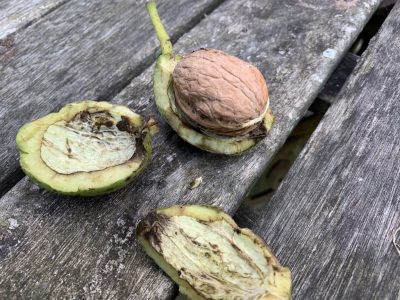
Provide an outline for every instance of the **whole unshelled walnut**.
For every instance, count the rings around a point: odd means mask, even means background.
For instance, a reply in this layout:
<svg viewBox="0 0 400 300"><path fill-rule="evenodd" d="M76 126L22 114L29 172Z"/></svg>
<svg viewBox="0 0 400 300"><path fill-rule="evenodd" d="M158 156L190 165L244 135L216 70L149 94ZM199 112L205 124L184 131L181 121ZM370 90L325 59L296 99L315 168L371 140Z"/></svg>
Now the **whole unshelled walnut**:
<svg viewBox="0 0 400 300"><path fill-rule="evenodd" d="M246 134L255 129L262 120L268 107L268 90L264 77L256 67L240 59L219 50L211 49L201 49L183 57L178 63L172 73L176 107L186 122L205 131L221 135L234 136Z"/></svg>
<svg viewBox="0 0 400 300"><path fill-rule="evenodd" d="M153 76L154 98L158 110L167 122L183 140L199 148L210 152L231 155L240 154L256 145L271 129L275 118L269 106L269 98L267 85L261 72L254 66L238 58L218 50L202 48L192 53L184 55L178 55L174 53L170 38L164 27L158 14L155 1L149 1L146 5L148 12L161 46L161 54L157 60Z"/></svg>

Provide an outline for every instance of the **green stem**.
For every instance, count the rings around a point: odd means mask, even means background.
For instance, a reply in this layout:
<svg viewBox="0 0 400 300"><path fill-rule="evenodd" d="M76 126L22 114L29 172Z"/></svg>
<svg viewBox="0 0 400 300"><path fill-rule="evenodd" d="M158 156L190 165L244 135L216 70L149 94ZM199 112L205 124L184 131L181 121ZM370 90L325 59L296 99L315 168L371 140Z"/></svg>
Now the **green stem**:
<svg viewBox="0 0 400 300"><path fill-rule="evenodd" d="M153 26L155 30L157 36L160 42L162 53L164 55L169 55L173 53L173 50L171 41L169 36L159 16L157 9L156 2L154 1L150 1L146 3L146 8L150 17Z"/></svg>

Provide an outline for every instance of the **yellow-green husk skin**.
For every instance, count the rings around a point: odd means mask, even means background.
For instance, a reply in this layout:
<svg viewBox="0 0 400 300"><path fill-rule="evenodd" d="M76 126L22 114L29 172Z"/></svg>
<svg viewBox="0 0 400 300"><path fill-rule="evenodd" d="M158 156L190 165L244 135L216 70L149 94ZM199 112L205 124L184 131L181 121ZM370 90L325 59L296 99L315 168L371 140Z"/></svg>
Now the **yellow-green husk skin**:
<svg viewBox="0 0 400 300"><path fill-rule="evenodd" d="M25 174L42 188L59 194L73 196L96 196L112 192L125 186L134 180L145 168L150 160L151 152L151 142L152 130L149 128L143 130L142 141L143 153L123 164L110 167L104 170L93 171L89 172L79 172L72 174L59 174L47 166L42 159L40 153L41 142L44 134L49 126L57 121L64 120L68 121L75 115L80 112L90 108L109 110L115 110L129 117L131 123L135 126L145 128L145 124L143 118L126 107L105 102L92 101L88 100L86 101L71 103L63 107L59 112L53 113L26 124L21 127L16 136L16 141L20 156L20 166Z"/></svg>
<svg viewBox="0 0 400 300"><path fill-rule="evenodd" d="M151 213L138 223L136 231L137 238L144 248L146 252L179 286L179 291L190 299L198 300L213 299L233 299L237 287L240 291L242 297L236 299L271 299L281 300L291 298L291 275L289 269L281 266L272 252L262 239L248 229L238 227L231 217L219 209L211 206L192 205L182 206L177 205L171 207L157 210ZM236 277L235 271L230 275L228 281L224 282L225 276L215 281L219 290L214 289L215 293L207 291L212 290L213 286L204 287L211 282L206 279L213 274L225 274L228 270L240 270L244 267L230 262L236 262L228 248L224 248L224 235L218 241L210 239L207 233L199 236L195 227L174 227L171 223L176 223L179 218L185 218L191 222L179 224L191 224L196 221L200 226L208 226L207 231L215 231L215 224L224 224L221 228L230 228L233 234L232 241L241 247L237 252L239 257L241 253L245 253L244 257L252 264L260 266L266 264L267 268L262 271L265 276L263 282L259 287L255 296L253 290L246 285L252 277L258 278L258 274L248 274L249 278ZM183 236L190 236L190 230L195 238L186 243L178 238L180 232L184 232ZM187 253L202 253L195 257L185 256L185 252L177 253L174 248L187 250ZM188 262L186 270L178 269L177 265L186 259ZM216 259L219 255L228 265L222 264ZM175 258L171 259L171 253L176 254ZM233 280L242 278L239 283ZM227 236L231 237L231 233L227 232ZM258 260L251 260L254 256ZM216 273L208 272L212 269ZM213 249L217 255L212 254ZM216 271L215 265L219 266ZM248 253L258 253L253 255ZM198 270L199 265L202 269Z"/></svg>
<svg viewBox="0 0 400 300"><path fill-rule="evenodd" d="M161 45L162 54L157 59L153 77L153 86L156 105L158 110L167 122L181 138L192 145L209 152L221 154L232 155L240 154L256 145L260 138L256 137L236 138L216 136L209 136L190 126L184 123L174 111L171 103L175 102L174 98L172 74L176 65L182 57L175 55L168 35L158 15L156 5L154 1L150 1L146 5L149 14L154 28ZM263 121L260 125L264 127L267 132L270 132L274 119L271 109L268 109Z"/></svg>

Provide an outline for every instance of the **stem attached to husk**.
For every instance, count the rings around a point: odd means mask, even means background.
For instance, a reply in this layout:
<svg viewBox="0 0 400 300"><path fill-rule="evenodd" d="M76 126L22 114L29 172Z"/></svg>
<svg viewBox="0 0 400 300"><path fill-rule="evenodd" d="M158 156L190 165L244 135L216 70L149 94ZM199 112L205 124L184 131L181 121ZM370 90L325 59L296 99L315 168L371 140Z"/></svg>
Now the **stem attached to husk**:
<svg viewBox="0 0 400 300"><path fill-rule="evenodd" d="M154 1L150 1L146 3L146 8L150 17L153 26L155 30L157 36L160 42L162 53L164 55L169 55L173 53L173 50L171 41L169 36L159 16L157 9L156 2Z"/></svg>

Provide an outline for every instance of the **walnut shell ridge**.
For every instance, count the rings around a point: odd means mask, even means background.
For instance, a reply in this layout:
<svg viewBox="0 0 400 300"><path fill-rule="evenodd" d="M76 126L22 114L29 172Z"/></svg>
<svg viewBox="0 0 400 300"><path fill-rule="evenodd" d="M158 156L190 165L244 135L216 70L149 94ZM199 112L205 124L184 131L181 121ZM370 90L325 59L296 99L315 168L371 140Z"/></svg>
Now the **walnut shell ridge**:
<svg viewBox="0 0 400 300"><path fill-rule="evenodd" d="M257 128L262 120L268 108L269 101L267 84L261 72L254 66L238 58L219 50L211 49L201 49L185 56L176 66L173 72L173 85L175 96L175 104L183 120L191 125L219 135L236 136L244 135Z"/></svg>

